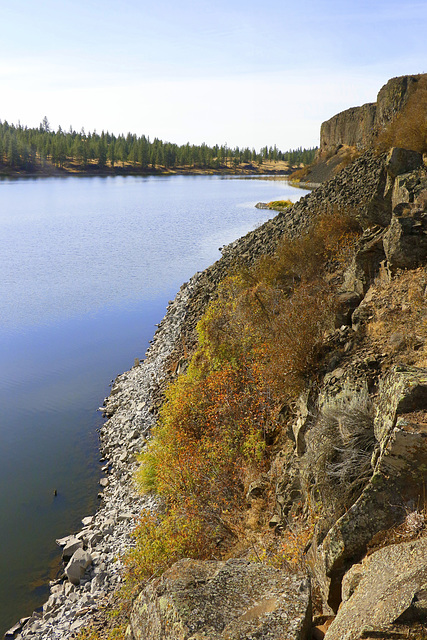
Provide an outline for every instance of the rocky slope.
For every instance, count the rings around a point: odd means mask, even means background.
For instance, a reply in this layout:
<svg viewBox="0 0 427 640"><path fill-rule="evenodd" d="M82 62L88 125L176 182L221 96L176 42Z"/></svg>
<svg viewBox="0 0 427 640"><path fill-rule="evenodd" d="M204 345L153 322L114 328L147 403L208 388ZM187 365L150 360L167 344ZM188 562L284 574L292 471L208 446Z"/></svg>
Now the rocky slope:
<svg viewBox="0 0 427 640"><path fill-rule="evenodd" d="M370 638L419 637L427 618L425 601L427 569L424 535L427 523L425 488L427 480L427 341L425 296L427 283L427 172L420 154L394 148L388 155L376 156L368 152L334 178L282 214L223 250L223 259L200 276L188 306L189 314L182 328L180 344L190 348L194 341L194 326L210 296L215 294L215 284L237 260L251 262L262 252L272 252L280 235L304 233L311 217L324 210L345 207L366 228L337 296L341 302L336 331L325 337L326 365L322 381L301 396L296 416L286 425L294 440L293 452L280 451L275 462L276 516L270 521L280 532L298 503L309 509L316 503L321 505L313 541L306 553L318 621L333 620L325 638ZM300 586L295 592L293 604L306 612L295 616L296 628L286 616L278 626L270 626L277 610L275 603L268 611L263 605L264 601L276 602L278 595L274 590L248 598L239 586L240 602L224 619L221 609L230 595L213 586L194 593L197 583L209 585L212 578L200 578L201 566L185 567L178 563L166 576L147 588L136 602L126 637L130 640L141 638L310 638L312 631L305 622L311 606L305 595L304 576L293 576ZM204 622L207 607L212 607L212 588L215 594L214 625ZM176 347L173 358L183 366L185 349ZM315 637L324 637L320 627L313 631ZM215 577L222 565L210 569ZM197 623L192 602L197 602Z"/></svg>
<svg viewBox="0 0 427 640"><path fill-rule="evenodd" d="M101 433L101 448L106 459L102 506L97 514L84 520L84 528L73 538L61 541L66 565L64 578L51 585L51 595L41 614L35 614L11 631L9 638L69 638L98 611L121 582L121 553L132 544L130 537L133 521L143 507L155 508L154 501L138 498L132 482L136 459L153 424L165 382L183 369L195 343L195 326L222 278L238 263L251 263L262 253L272 253L283 234L296 235L306 232L312 218L323 211L344 209L359 219L365 230L337 296L340 304L336 330L324 338L325 362L320 384L308 389L298 402L298 410L285 427L293 439L293 448L280 451L275 462L276 514L271 523L280 533L297 504L322 504L313 542L306 553L310 574L278 575L273 569L245 560L204 563L181 562L147 586L135 603L126 637L162 639L277 638L309 639L313 605L319 622L335 618L325 637L416 637L426 617L425 488L427 472L427 341L425 296L427 284L427 175L421 154L396 149L381 157L367 151L339 174L287 210L223 250L222 259L184 285L170 305L144 361L116 379L103 410L109 418ZM401 567L402 572L381 569L389 564Z"/></svg>

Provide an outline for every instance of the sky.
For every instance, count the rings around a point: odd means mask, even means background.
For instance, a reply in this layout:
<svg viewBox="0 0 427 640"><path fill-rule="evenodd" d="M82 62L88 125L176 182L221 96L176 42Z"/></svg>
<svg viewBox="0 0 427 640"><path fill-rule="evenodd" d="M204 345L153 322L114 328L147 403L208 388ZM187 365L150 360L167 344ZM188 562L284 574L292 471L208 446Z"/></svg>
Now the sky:
<svg viewBox="0 0 427 640"><path fill-rule="evenodd" d="M191 142L255 148L277 145L281 150L319 145L320 124L344 109L374 101L379 90L391 77L427 72L427 1L381 0L121 0L0 0L0 121L37 127L46 115L52 128L92 131L144 135L180 144Z"/></svg>

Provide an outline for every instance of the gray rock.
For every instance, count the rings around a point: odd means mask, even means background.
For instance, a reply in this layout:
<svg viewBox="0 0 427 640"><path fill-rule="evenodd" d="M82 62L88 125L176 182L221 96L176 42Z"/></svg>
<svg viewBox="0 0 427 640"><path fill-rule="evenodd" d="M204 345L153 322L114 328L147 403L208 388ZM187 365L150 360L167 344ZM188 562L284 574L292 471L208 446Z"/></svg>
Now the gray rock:
<svg viewBox="0 0 427 640"><path fill-rule="evenodd" d="M314 541L308 553L308 560L320 586L324 602L336 613L341 600L341 582L344 575L354 562L358 562L364 555L367 545L376 533L402 521L406 505L422 500L422 488L427 480L427 422L424 414L427 409L427 370L413 367L395 367L380 385L374 429L379 446L374 462L373 474L359 498L331 528L320 544Z"/></svg>
<svg viewBox="0 0 427 640"><path fill-rule="evenodd" d="M353 294L362 298L375 278L379 271L381 263L385 260L385 256L383 244L384 232L383 228L374 228L366 230L359 242L357 250L350 266L345 274L344 281L342 288L343 293L349 294Z"/></svg>
<svg viewBox="0 0 427 640"><path fill-rule="evenodd" d="M389 153L386 160L386 170L392 178L396 178L398 176L415 170L423 166L423 159L422 154L411 150L399 148L392 148Z"/></svg>
<svg viewBox="0 0 427 640"><path fill-rule="evenodd" d="M75 585L79 585L80 581L84 574L86 569L90 565L92 561L92 556L86 551L81 550L83 549L78 549L73 555L71 559L67 565L65 569L65 573L70 582Z"/></svg>
<svg viewBox="0 0 427 640"><path fill-rule="evenodd" d="M389 637L383 635L392 623L410 621L426 622L424 607L427 582L427 537L418 540L385 547L366 558L363 563L350 570L345 579L347 584L353 582L353 591L348 599L344 601L335 619L325 635L325 640L357 640L363 637Z"/></svg>
<svg viewBox="0 0 427 640"><path fill-rule="evenodd" d="M83 542L75 537L73 536L67 542L63 549L62 557L64 561L68 560L72 557L76 550L83 548Z"/></svg>
<svg viewBox="0 0 427 640"><path fill-rule="evenodd" d="M304 576L286 575L283 571L260 564L239 560L202 562L186 559L178 562L161 577L151 582L135 601L130 618L130 624L126 632L126 640L172 640L196 638L208 640L240 640L260 638L275 640L309 640L311 629L311 603L309 580Z"/></svg>
<svg viewBox="0 0 427 640"><path fill-rule="evenodd" d="M390 225L384 235L383 242L384 250L387 261L388 267L393 274L399 269L413 269L424 264L427 260L427 212L415 204L403 203L395 207Z"/></svg>

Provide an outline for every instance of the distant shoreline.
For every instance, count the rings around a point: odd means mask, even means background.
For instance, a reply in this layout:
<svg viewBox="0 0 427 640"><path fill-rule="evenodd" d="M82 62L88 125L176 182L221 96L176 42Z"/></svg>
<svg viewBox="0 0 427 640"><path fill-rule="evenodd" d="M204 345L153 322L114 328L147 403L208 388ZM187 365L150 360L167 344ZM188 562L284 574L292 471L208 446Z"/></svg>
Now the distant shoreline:
<svg viewBox="0 0 427 640"><path fill-rule="evenodd" d="M202 168L194 167L190 169L180 168L173 169L153 168L144 170L132 166L100 168L96 166L89 166L85 168L74 166L58 168L52 165L37 168L31 171L27 171L20 169L16 169L6 166L0 166L0 178L20 178L86 176L96 176L100 177L119 176L159 176L182 175L234 175L238 176L260 174L258 175L286 176L290 175L291 171L283 168L276 169L263 165L259 165L248 164L236 167Z"/></svg>

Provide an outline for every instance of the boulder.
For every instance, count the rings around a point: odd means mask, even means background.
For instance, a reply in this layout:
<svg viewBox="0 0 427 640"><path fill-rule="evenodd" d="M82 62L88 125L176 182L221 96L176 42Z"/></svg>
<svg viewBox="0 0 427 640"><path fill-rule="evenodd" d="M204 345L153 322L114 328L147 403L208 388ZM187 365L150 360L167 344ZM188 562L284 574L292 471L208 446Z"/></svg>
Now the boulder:
<svg viewBox="0 0 427 640"><path fill-rule="evenodd" d="M179 561L160 577L150 583L135 601L126 633L126 640L243 640L267 638L271 640L304 640L310 638L311 616L310 584L305 575L287 575L281 570L258 563L251 563L244 560L214 561L198 561L185 559Z"/></svg>
<svg viewBox="0 0 427 640"><path fill-rule="evenodd" d="M63 549L62 556L63 561L69 560L77 550L83 548L83 542L74 536L71 536L67 542Z"/></svg>
<svg viewBox="0 0 427 640"><path fill-rule="evenodd" d="M388 229L384 235L383 242L384 250L389 270L393 273L398 269L414 269L426 262L427 258L427 212L424 208L416 204L406 203L401 203L394 208L392 219Z"/></svg>
<svg viewBox="0 0 427 640"><path fill-rule="evenodd" d="M393 636L383 635L390 631L390 625L408 622L425 622L426 617L427 561L427 536L413 541L392 545L379 550L366 558L361 565L356 565L346 575L343 582L343 602L336 617L325 635L325 640L354 640L371 637L407 637L402 632Z"/></svg>
<svg viewBox="0 0 427 640"><path fill-rule="evenodd" d="M345 274L341 293L354 294L360 298L364 295L380 270L381 263L385 260L385 256L383 244L384 230L380 227L374 227L365 231L360 239L359 244L351 264Z"/></svg>
<svg viewBox="0 0 427 640"><path fill-rule="evenodd" d="M390 151L386 160L386 169L389 175L393 178L406 173L411 172L423 166L423 158L421 153L412 150L394 147Z"/></svg>
<svg viewBox="0 0 427 640"><path fill-rule="evenodd" d="M65 573L70 582L75 585L79 585L80 581L84 574L87 568L92 562L92 558L90 554L82 549L77 549L70 560L65 569Z"/></svg>

